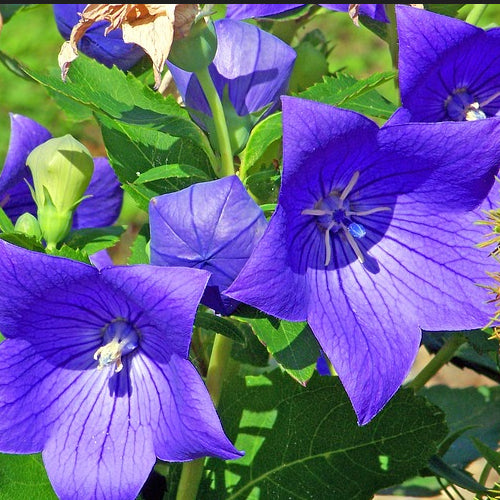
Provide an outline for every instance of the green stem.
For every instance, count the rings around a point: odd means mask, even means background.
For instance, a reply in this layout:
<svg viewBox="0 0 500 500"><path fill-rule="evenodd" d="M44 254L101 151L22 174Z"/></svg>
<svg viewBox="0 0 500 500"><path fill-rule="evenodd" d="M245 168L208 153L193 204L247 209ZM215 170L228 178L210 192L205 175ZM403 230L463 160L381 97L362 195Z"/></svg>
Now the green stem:
<svg viewBox="0 0 500 500"><path fill-rule="evenodd" d="M481 17L485 11L489 4L473 4L473 6L466 18L465 21L471 24L476 25L477 25Z"/></svg>
<svg viewBox="0 0 500 500"><path fill-rule="evenodd" d="M233 341L227 337L216 333L206 378L206 385L215 407L217 407L221 395L224 376L230 355ZM177 492L176 500L195 500L202 477L203 473L205 458L200 458L183 464L182 470Z"/></svg>
<svg viewBox="0 0 500 500"><path fill-rule="evenodd" d="M399 44L397 28L397 23L395 9L395 4L385 4L385 10L388 18L390 22L387 25L387 44L388 42L391 57L392 65L395 70L397 70L398 66Z"/></svg>
<svg viewBox="0 0 500 500"><path fill-rule="evenodd" d="M411 388L415 391L420 390L441 368L453 358L459 347L467 341L466 336L458 334L450 337L436 354L422 370L417 374L413 380L406 385L406 387Z"/></svg>
<svg viewBox="0 0 500 500"><path fill-rule="evenodd" d="M234 174L234 168L232 151L229 134L222 104L219 96L211 77L207 67L195 72L200 84L209 104L213 117L219 150L221 157L221 166L215 171L218 177L230 176Z"/></svg>

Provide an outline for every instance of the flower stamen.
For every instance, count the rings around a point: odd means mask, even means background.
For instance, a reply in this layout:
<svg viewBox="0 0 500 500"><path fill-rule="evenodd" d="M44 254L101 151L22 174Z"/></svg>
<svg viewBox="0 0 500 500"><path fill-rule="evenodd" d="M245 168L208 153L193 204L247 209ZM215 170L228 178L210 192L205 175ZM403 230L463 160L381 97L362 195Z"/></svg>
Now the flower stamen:
<svg viewBox="0 0 500 500"><path fill-rule="evenodd" d="M93 356L95 360L98 360L97 370L102 370L103 368L115 363L115 372L118 373L123 369L122 357L137 348L139 344L139 336L134 327L124 320L119 319L112 322L105 327L103 338L106 343L97 349Z"/></svg>
<svg viewBox="0 0 500 500"><path fill-rule="evenodd" d="M345 188L344 189L339 198L339 199L342 203L347 197L357 182L359 178L360 173L359 171L355 171L349 182Z"/></svg>

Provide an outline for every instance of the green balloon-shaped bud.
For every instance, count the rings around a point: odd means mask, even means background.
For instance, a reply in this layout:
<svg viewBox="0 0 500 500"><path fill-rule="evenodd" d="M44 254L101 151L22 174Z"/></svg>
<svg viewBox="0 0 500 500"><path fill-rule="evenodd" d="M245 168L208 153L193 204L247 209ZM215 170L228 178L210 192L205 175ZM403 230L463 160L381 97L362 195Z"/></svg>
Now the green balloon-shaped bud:
<svg viewBox="0 0 500 500"><path fill-rule="evenodd" d="M26 162L31 171L33 178L33 186L32 193L37 206L37 215L43 237L47 244L47 248L52 249L67 236L71 228L74 210L81 201L93 175L94 165L92 156L86 147L70 135L68 134L62 137L51 139L33 149L29 155Z"/></svg>
<svg viewBox="0 0 500 500"><path fill-rule="evenodd" d="M202 18L194 24L187 36L173 41L168 58L168 60L183 70L190 72L197 72L208 67L213 60L215 56L217 48L217 38L214 25L211 21L208 23Z"/></svg>
<svg viewBox="0 0 500 500"><path fill-rule="evenodd" d="M42 238L42 234L38 219L28 212L26 212L19 216L15 224L14 229L15 231L20 232L28 236L35 237L39 242Z"/></svg>

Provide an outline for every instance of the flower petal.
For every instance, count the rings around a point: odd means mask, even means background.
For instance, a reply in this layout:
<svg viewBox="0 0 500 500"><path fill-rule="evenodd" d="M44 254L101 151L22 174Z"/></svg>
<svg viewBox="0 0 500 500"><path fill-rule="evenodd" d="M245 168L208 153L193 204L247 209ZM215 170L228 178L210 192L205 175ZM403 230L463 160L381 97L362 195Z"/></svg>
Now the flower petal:
<svg viewBox="0 0 500 500"><path fill-rule="evenodd" d="M73 229L104 227L109 226L116 222L121 210L123 199L123 192L119 181L107 158L103 157L96 157L94 160L94 171L89 185L83 196L91 196L82 201L77 208L74 214L73 225Z"/></svg>
<svg viewBox="0 0 500 500"><path fill-rule="evenodd" d="M134 367L126 356L123 370L118 373L113 373L113 367L108 367L103 370L86 370L68 384L68 377L73 375L67 370L59 370L59 383L67 384L67 390L55 400L49 412L54 421L54 427L48 439L42 454L49 478L57 494L62 498L86 499L91 498L106 498L135 499L155 463L150 417L147 410L141 407L143 400L134 383Z"/></svg>
<svg viewBox="0 0 500 500"><path fill-rule="evenodd" d="M385 283L380 284L378 275L374 277L363 269L359 263L333 271L311 270L309 274L311 289L308 316L308 321L323 350L337 372L357 414L359 424L364 425L372 419L396 392L407 375L418 351L421 334L413 316L403 307L397 289L384 287Z"/></svg>
<svg viewBox="0 0 500 500"><path fill-rule="evenodd" d="M488 280L487 273L495 271L495 261L489 256L489 249L477 248L477 244L485 240L484 226L479 226L475 223L484 218L480 210L490 206L494 199L498 207L499 198L496 190L481 208L471 212L457 214L451 213L430 213L421 201L410 196L400 198L390 226L381 242L370 252L380 265L382 271L373 279L386 281L386 289L397 289L403 301L399 308L407 314L411 304L418 326L427 331L467 330L485 327L494 311L486 306L487 292L480 285ZM390 276L390 282L386 278L386 271Z"/></svg>
<svg viewBox="0 0 500 500"><path fill-rule="evenodd" d="M31 151L36 147L52 137L49 131L33 120L22 115L10 113L11 129L9 147L3 168L0 174L0 205L14 221L25 211L36 214L36 206L24 178L32 182L31 173L26 165L26 160Z"/></svg>
<svg viewBox="0 0 500 500"><path fill-rule="evenodd" d="M101 274L103 282L109 285L120 296L127 297L129 307L134 308L137 312L130 312L122 317L128 318L143 335L141 344L153 346L150 350L151 357L155 357L155 349L162 352L166 349L170 353L175 353L187 359L194 317L201 297L209 277L209 273L203 270L177 267L164 267L148 265L135 265L133 266L115 266L102 269Z"/></svg>
<svg viewBox="0 0 500 500"><path fill-rule="evenodd" d="M229 176L218 180L195 184L178 192L165 194L152 199L150 206L151 263L155 265L197 267L211 272L209 283L210 287L217 287L221 292L230 285L241 269L264 232L267 223L263 212L250 196L237 176ZM215 301L213 295L215 289L211 288L201 302L222 313L220 299Z"/></svg>
<svg viewBox="0 0 500 500"><path fill-rule="evenodd" d="M118 300L98 277L99 271L90 265L68 259L30 251L0 240L0 289L8 290L8 294L0 294L0 325L5 336L23 338L35 345L43 343L46 335L54 341L54 350L70 348L78 335L85 342L96 342L100 329L110 321L118 317L127 317L131 309L124 298Z"/></svg>
<svg viewBox="0 0 500 500"><path fill-rule="evenodd" d="M279 14L298 8L302 7L306 4L227 4L226 13L226 18L236 20L240 20L265 17Z"/></svg>
<svg viewBox="0 0 500 500"><path fill-rule="evenodd" d="M286 219L282 208L278 205L262 238L240 273L231 286L226 290L225 294L230 297L253 306L268 314L291 321L305 321L307 312L307 286L305 274L299 274L293 271L290 266L285 242L286 238Z"/></svg>
<svg viewBox="0 0 500 500"><path fill-rule="evenodd" d="M140 399L140 407L151 415L151 426L153 430L154 448L159 459L170 461L184 461L206 456L213 456L224 459L238 458L244 454L236 450L225 435L209 394L201 378L192 364L187 360L173 354L167 362L150 353L145 349L149 357L134 358L134 364L137 364L135 387Z"/></svg>

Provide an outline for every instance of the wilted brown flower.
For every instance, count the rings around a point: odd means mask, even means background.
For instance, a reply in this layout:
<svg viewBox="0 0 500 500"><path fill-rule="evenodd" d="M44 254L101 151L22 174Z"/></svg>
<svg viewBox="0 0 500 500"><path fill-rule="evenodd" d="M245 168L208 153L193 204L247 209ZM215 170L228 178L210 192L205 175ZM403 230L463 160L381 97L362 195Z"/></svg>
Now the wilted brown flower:
<svg viewBox="0 0 500 500"><path fill-rule="evenodd" d="M73 28L69 41L65 42L61 48L58 58L59 65L61 69L61 76L64 82L71 63L78 57L77 43L91 26L96 22L105 20L111 24L105 29L105 34L117 28L122 28L124 42L137 44L149 55L153 63L155 83L155 88L159 87L161 80L161 75L173 41L187 35L199 11L199 4L88 4L80 15L81 19Z"/></svg>

